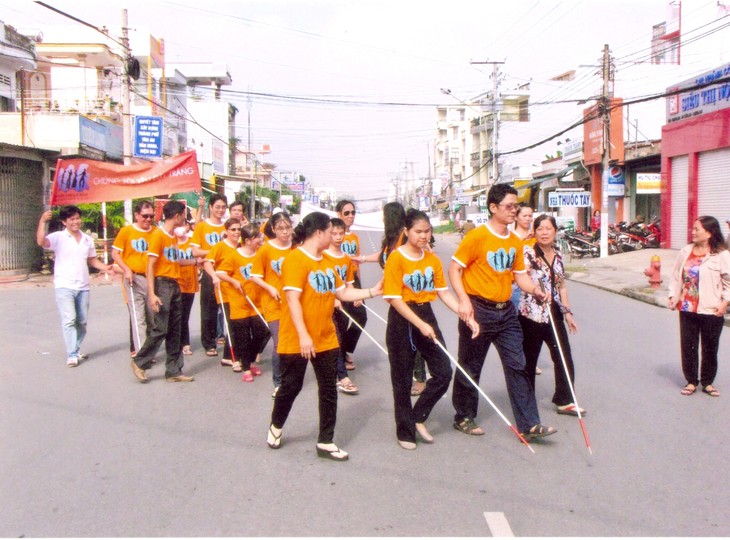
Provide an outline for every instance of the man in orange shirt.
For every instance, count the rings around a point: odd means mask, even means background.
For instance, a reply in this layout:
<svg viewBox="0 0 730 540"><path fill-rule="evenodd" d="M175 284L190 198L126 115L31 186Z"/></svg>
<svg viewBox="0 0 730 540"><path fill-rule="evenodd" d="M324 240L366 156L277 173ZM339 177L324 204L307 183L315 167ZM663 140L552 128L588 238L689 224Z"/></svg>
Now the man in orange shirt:
<svg viewBox="0 0 730 540"><path fill-rule="evenodd" d="M487 200L490 217L488 223L477 228L464 237L452 258L448 272L451 285L459 300L459 364L477 384L490 345L494 343L500 355L511 405L518 429L525 437L542 437L555 433L556 429L541 425L534 391L525 368L522 332L514 306L510 301L513 279L518 287L542 302L548 297L528 276L524 265L522 240L507 227L515 221L517 208L517 190L506 184L497 184L489 190ZM484 430L473 422L477 414L478 392L461 372L457 371L453 385L452 400L455 410L454 428L469 435L484 435ZM472 332L466 323L473 317L480 326L480 335L472 340Z"/></svg>
<svg viewBox="0 0 730 540"><path fill-rule="evenodd" d="M147 284L146 280L147 252L151 235L154 229L154 207L150 201L140 201L134 207L134 223L123 227L117 235L113 243L111 256L113 260L121 269L123 273L123 278L122 282L128 302L131 328L131 351L138 351L147 336L148 321L152 321L147 305Z"/></svg>
<svg viewBox="0 0 730 540"><path fill-rule="evenodd" d="M195 264L195 259L180 261L177 240L173 230L185 223L185 205L177 200L170 200L163 207L164 224L153 232L150 241L146 274L148 295L148 305L154 316L152 327L144 343L131 363L132 370L136 378L142 383L149 382L145 371L152 365L154 357L164 339L166 347L165 379L169 382L193 382L193 377L182 374L183 361L181 342L182 299L179 282L179 264Z"/></svg>

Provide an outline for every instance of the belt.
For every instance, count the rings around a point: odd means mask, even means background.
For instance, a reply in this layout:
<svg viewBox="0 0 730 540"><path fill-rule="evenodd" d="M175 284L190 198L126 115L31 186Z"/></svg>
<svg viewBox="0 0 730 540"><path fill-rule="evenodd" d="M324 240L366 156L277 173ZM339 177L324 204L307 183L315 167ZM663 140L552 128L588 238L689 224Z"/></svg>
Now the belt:
<svg viewBox="0 0 730 540"><path fill-rule="evenodd" d="M176 284L178 283L176 279L165 276L156 276L155 279L157 280L161 280Z"/></svg>
<svg viewBox="0 0 730 540"><path fill-rule="evenodd" d="M510 300L503 302L495 302L478 296L470 295L470 298L474 300L478 304L490 309L501 310L507 309L511 304Z"/></svg>

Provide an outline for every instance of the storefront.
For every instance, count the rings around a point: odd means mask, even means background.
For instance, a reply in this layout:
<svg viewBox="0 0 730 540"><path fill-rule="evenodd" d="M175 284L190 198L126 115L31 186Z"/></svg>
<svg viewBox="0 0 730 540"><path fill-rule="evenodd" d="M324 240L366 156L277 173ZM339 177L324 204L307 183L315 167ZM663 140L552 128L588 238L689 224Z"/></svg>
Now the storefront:
<svg viewBox="0 0 730 540"><path fill-rule="evenodd" d="M704 215L715 216L721 223L730 213L730 196L728 192L728 176L730 168L730 63L667 89L667 93L680 92L667 98L667 123L662 129L662 150L661 167L662 181L661 206L663 247L678 249L689 243L692 224L697 217Z"/></svg>

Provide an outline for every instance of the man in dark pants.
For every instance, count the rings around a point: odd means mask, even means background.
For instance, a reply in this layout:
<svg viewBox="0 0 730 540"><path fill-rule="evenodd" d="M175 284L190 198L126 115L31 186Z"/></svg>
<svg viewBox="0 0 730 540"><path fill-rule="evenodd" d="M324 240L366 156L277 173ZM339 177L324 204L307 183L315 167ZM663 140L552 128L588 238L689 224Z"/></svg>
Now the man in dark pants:
<svg viewBox="0 0 730 540"><path fill-rule="evenodd" d="M494 343L500 355L511 405L518 430L527 437L542 437L555 433L556 429L541 425L534 392L525 368L525 358L522 347L522 332L514 306L510 301L512 281L542 302L547 295L535 285L527 274L524 266L522 242L507 226L515 221L517 204L517 191L509 185L497 184L490 189L487 200L490 216L489 222L466 235L453 256L448 271L451 285L459 299L459 364L477 384L490 344ZM485 431L473 422L477 414L478 393L461 372L457 370L453 386L452 401L456 412L454 426L458 430L469 435L482 435ZM472 340L472 333L465 322L473 315L480 327L480 335Z"/></svg>
<svg viewBox="0 0 730 540"><path fill-rule="evenodd" d="M147 273L148 305L154 315L151 328L144 343L131 363L132 371L141 384L149 381L144 371L151 366L155 355L164 339L166 348L165 379L169 382L193 382L193 377L182 374L183 363L181 349L182 296L178 282L179 268L177 239L173 232L175 228L185 223L185 206L181 201L171 200L163 206L164 224L155 230L150 238L148 254ZM194 260L187 260L183 263L194 263Z"/></svg>
<svg viewBox="0 0 730 540"><path fill-rule="evenodd" d="M209 218L196 224L191 242L194 257L205 258L212 247L221 240L225 230L223 218L227 209L227 202L225 197L215 194L210 197L209 204ZM216 293L209 275L203 271L201 276L200 287L201 331L201 341L207 356L217 356L217 319L219 307L216 298ZM226 365L232 365L232 359L224 354Z"/></svg>

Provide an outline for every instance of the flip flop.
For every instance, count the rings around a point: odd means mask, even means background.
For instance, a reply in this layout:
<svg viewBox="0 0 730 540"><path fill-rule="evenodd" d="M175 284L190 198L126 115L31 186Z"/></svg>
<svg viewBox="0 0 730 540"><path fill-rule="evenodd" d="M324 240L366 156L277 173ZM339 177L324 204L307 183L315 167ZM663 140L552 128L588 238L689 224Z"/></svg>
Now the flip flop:
<svg viewBox="0 0 730 540"><path fill-rule="evenodd" d="M689 396L695 393L697 389L696 385L690 384L689 383L684 387L683 388L682 387L681 394L685 396Z"/></svg>
<svg viewBox="0 0 730 540"><path fill-rule="evenodd" d="M702 392L712 397L720 397L720 392L711 385L706 385L708 386L703 387Z"/></svg>
<svg viewBox="0 0 730 540"><path fill-rule="evenodd" d="M563 415L568 415L578 417L578 408L575 404L571 403L571 404L564 406L558 406L557 413ZM580 413L581 416L586 416L586 411L581 408Z"/></svg>

